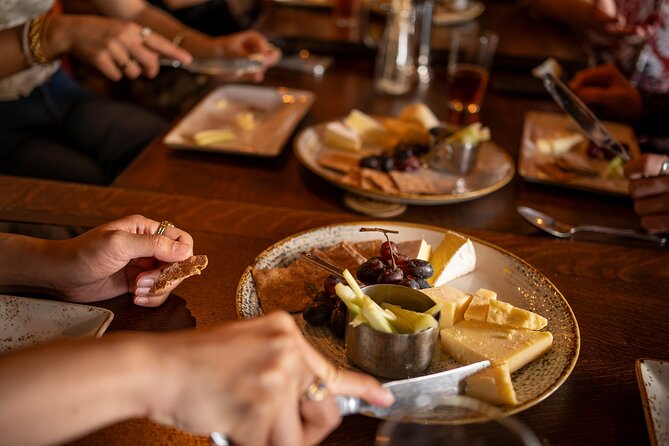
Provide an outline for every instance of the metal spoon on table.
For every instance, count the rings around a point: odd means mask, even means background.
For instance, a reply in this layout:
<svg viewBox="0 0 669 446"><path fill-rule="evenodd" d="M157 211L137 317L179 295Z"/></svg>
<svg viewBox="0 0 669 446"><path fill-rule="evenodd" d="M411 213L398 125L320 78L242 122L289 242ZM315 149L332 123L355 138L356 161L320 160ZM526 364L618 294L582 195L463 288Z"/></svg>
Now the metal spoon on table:
<svg viewBox="0 0 669 446"><path fill-rule="evenodd" d="M194 74L201 74L215 76L228 75L240 76L246 74L259 72L263 66L261 61L249 58L225 58L220 57L216 58L207 58L193 59L192 62L186 65L175 59L160 59L160 65L183 69Z"/></svg>
<svg viewBox="0 0 669 446"><path fill-rule="evenodd" d="M550 216L534 209L520 205L517 210L521 216L531 224L540 229L554 236L562 238L568 238L578 232L590 232L614 235L619 236L654 242L663 245L667 242L667 237L655 235L630 229L619 228L595 225L571 225L561 222Z"/></svg>

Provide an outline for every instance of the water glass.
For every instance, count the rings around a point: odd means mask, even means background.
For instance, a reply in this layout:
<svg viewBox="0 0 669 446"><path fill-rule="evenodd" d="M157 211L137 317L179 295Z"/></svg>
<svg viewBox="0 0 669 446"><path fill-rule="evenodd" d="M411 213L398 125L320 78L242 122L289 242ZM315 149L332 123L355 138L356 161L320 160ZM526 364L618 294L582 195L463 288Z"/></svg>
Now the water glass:
<svg viewBox="0 0 669 446"><path fill-rule="evenodd" d="M497 46L498 40L497 34L487 31L480 33L455 32L451 33L451 42L448 61L449 108L451 112L450 121L454 124L465 125L477 120L489 78L489 72Z"/></svg>
<svg viewBox="0 0 669 446"><path fill-rule="evenodd" d="M416 407L408 408L404 414L382 422L377 432L375 446L401 446L410 445L433 446L460 445L495 446L501 445L510 446L541 446L540 442L534 433L526 426L510 416L505 416L501 410L477 399L462 395L438 398L423 395L416 398ZM454 421L444 425L450 419Z"/></svg>

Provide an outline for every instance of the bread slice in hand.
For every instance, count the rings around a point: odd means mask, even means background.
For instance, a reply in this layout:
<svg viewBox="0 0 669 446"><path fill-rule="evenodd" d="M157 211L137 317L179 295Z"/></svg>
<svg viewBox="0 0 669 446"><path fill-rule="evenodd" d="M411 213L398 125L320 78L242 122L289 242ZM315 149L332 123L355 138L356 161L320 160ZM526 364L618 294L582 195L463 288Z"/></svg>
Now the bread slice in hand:
<svg viewBox="0 0 669 446"><path fill-rule="evenodd" d="M150 289L150 293L154 294L163 291L176 281L187 278L194 275L198 275L208 266L208 259L206 255L194 255L183 261L175 262L168 265L160 274Z"/></svg>

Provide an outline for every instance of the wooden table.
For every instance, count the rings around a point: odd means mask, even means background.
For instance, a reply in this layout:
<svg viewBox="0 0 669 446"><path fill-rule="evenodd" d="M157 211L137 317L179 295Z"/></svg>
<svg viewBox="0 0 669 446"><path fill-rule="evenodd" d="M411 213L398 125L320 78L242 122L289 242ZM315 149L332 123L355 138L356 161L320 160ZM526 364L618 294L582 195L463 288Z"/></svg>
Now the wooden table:
<svg viewBox="0 0 669 446"><path fill-rule="evenodd" d="M474 201L440 206L412 206L395 220L452 228L495 244L519 256L540 270L563 293L578 319L582 340L580 359L569 379L548 399L516 416L529 425L546 445L600 444L646 444L648 439L634 371L634 360L643 357L666 359L669 334L666 297L669 293L669 251L648 244L612 238L569 241L554 239L539 233L520 218L514 208L521 203L545 210L566 221L610 224L623 227L639 227L629 199L529 184L517 178L499 191ZM161 308L136 308L125 295L100 304L117 314L109 330L163 330L203 326L236 319L235 295L238 279L251 261L269 245L299 231L334 223L367 219L349 212L341 203L344 193L303 168L288 147L275 160L172 151L158 140L109 188L105 188L0 176L0 220L87 227L132 213L140 213L157 220L168 219L194 236L197 251L209 254L211 264L204 275L184 282ZM446 112L445 68L436 61L432 84L403 98L378 98L370 88L373 65L369 52L347 37L336 40L327 11L276 7L264 23L264 29L317 49L334 51L335 62L322 78L279 70L270 71L264 84L313 90L319 97L302 126L341 117L354 107L373 114L393 114L413 100L422 100L440 116ZM551 24L533 23L511 3L490 2L480 24L504 32L500 46L501 62L492 72L511 74L541 59L547 49L576 65L583 61L576 44ZM556 110L556 106L542 96L512 96L490 86L480 119L492 128L493 138L516 159L524 114L529 109ZM207 438L192 436L142 420L131 420L92 434L74 444L120 445L208 444ZM360 416L351 416L323 443L329 445L372 445L378 421ZM332 41L351 51L349 57L333 50ZM437 30L434 41L439 51L441 35L447 30ZM521 29L531 29L533 39L526 39ZM524 22L529 28L517 27Z"/></svg>
<svg viewBox="0 0 669 446"><path fill-rule="evenodd" d="M634 361L641 357L666 358L666 341L669 337L667 298L669 291L669 251L644 244L591 243L560 240L537 234L531 236L463 227L455 229L495 244L524 259L542 272L564 295L576 315L582 338L580 358L572 374L558 390L544 401L516 416L528 424L546 445L593 444L645 444L648 440L634 369ZM235 293L238 279L257 254L273 243L295 232L332 223L360 220L359 216L343 212L302 209L116 188L105 188L0 176L0 220L58 225L91 226L138 211L157 220L168 219L194 236L197 252L207 251L211 264L203 276L184 282L161 308L149 309L134 306L127 295L99 304L113 310L116 316L109 330L161 330L204 326L236 318ZM123 444L165 445L170 444L207 444L207 440L142 420L133 420L118 424L86 437L74 444L118 445ZM372 445L378 421L361 416L345 418L343 424L323 443L329 445Z"/></svg>

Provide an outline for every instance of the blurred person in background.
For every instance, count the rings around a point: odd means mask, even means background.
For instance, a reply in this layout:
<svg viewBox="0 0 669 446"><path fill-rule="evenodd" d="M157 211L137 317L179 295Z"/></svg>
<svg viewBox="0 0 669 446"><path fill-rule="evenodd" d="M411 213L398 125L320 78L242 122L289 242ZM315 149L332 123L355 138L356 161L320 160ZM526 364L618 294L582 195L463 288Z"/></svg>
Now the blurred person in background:
<svg viewBox="0 0 669 446"><path fill-rule="evenodd" d="M195 29L211 36L218 36L241 31L247 29L257 17L260 11L261 2L257 0L148 0L154 5L167 11L185 24Z"/></svg>
<svg viewBox="0 0 669 446"><path fill-rule="evenodd" d="M3 56L0 66L0 173L97 184L109 184L145 146L167 128L163 120L139 108L113 101L90 92L65 73L60 64L61 56L69 54L93 66L111 80L117 81L123 78L155 77L159 70L159 57L174 58L187 65L193 57L243 57L261 55L265 68L278 62L280 54L260 33L251 30L214 39L186 26L166 13L140 0L91 0L91 4L108 17L52 13L53 0L14 1L0 3L0 46ZM256 73L247 80L260 81L264 74Z"/></svg>

